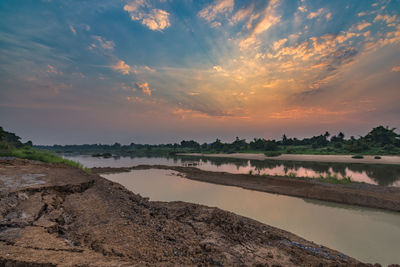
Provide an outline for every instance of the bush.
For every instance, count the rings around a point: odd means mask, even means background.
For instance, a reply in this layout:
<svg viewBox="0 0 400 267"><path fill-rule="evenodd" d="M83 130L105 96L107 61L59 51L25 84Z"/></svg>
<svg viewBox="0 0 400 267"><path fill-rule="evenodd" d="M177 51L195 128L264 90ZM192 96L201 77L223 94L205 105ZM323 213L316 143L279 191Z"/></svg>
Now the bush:
<svg viewBox="0 0 400 267"><path fill-rule="evenodd" d="M375 156L374 159L381 159L381 157L379 156Z"/></svg>
<svg viewBox="0 0 400 267"><path fill-rule="evenodd" d="M281 153L273 151L270 151L263 154L266 156L269 157L276 157L281 155Z"/></svg>
<svg viewBox="0 0 400 267"><path fill-rule="evenodd" d="M362 159L365 157L362 155L355 155L353 156L352 157L352 158L357 159Z"/></svg>

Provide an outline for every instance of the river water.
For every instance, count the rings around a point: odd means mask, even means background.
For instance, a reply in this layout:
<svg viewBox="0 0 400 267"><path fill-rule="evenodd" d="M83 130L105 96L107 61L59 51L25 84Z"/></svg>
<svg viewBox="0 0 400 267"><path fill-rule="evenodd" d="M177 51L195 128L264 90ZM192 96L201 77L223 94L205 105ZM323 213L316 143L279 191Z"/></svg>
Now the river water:
<svg viewBox="0 0 400 267"><path fill-rule="evenodd" d="M368 164L356 164L313 162L279 161L275 160L254 160L238 159L203 157L172 157L168 158L164 157L122 157L98 158L82 155L76 156L66 156L64 157L79 161L84 165L90 167L98 166L121 167L128 167L141 164L149 164L147 165L159 164L173 166L194 166L203 170L234 173L247 173L285 176L283 175L290 175L300 177L306 177L317 178L331 176L335 176L339 178L348 177L353 181L385 186L393 186L400 187L400 165Z"/></svg>
<svg viewBox="0 0 400 267"><path fill-rule="evenodd" d="M399 245L400 241L400 213L327 202L285 196L255 191L229 186L225 186L195 181L177 176L174 171L151 169L149 170L137 170L125 173L101 175L108 179L120 183L132 191L156 201L183 201L221 208L288 231L314 242L337 250L362 261L373 263L377 262L386 265L392 263L400 263ZM200 159L134 158L93 158L89 156L68 156L68 158L78 161L88 167L100 166L121 167L141 164L186 165L196 165L202 169L217 171L244 172L249 169L256 171L254 164L240 160L242 165L238 167L237 160L233 162L211 162L206 159ZM380 183L380 180L371 179L371 183Z"/></svg>

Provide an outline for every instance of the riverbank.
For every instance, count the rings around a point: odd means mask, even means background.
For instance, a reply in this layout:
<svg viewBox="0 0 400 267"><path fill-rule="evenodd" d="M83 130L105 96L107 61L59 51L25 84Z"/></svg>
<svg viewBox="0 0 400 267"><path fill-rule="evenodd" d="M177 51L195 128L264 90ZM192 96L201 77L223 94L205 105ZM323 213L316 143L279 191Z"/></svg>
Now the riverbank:
<svg viewBox="0 0 400 267"><path fill-rule="evenodd" d="M127 172L131 170L154 169L167 169L176 171L184 174L186 178L194 180L217 184L241 187L247 189L265 192L312 199L327 201L373 208L383 209L400 212L400 188L376 186L362 183L340 184L330 184L310 179L309 180L283 177L250 175L246 174L235 174L223 172L204 171L197 168L191 167L156 165L141 165L132 167L112 168L108 167L91 169L93 173L104 173Z"/></svg>
<svg viewBox="0 0 400 267"><path fill-rule="evenodd" d="M249 153L215 154L191 153L179 153L176 155L189 156L214 157L227 158L253 159L256 160L273 160L302 161L321 162L344 163L352 163L375 164L387 164L400 165L400 156L380 156L380 159L377 159L373 156L363 156L363 158L353 158L352 159L353 155L318 155L296 154L283 154L278 156L272 157L265 156L264 154L253 153Z"/></svg>
<svg viewBox="0 0 400 267"><path fill-rule="evenodd" d="M89 174L79 169L60 164L49 164L16 159L12 160L0 160L0 252L0 265L11 266L83 266L179 265L232 265L329 266L369 266L341 253L308 241L288 232L215 208L181 202L154 202L128 191L122 186L107 180L95 174Z"/></svg>

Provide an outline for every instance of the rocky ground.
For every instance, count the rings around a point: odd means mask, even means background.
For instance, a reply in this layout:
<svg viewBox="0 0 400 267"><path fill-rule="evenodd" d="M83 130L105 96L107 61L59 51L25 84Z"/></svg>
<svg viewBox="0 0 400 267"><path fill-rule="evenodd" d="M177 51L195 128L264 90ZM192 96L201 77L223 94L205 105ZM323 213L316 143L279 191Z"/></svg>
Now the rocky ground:
<svg viewBox="0 0 400 267"><path fill-rule="evenodd" d="M54 165L15 159L0 160L0 266L88 266L177 265L226 265L291 266L369 266L341 253L305 240L288 232L215 208L180 202L152 202L127 190L122 186L107 180L95 174L89 174L77 169L63 165Z"/></svg>

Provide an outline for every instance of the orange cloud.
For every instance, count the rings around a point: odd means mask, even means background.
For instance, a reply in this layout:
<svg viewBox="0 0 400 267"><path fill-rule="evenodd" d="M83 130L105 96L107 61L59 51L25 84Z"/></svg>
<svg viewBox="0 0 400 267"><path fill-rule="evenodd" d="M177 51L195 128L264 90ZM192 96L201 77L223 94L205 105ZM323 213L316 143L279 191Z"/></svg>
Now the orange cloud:
<svg viewBox="0 0 400 267"><path fill-rule="evenodd" d="M363 22L362 22L356 25L356 28L360 31L361 31L366 28L370 26L372 24L370 23L365 21Z"/></svg>
<svg viewBox="0 0 400 267"><path fill-rule="evenodd" d="M391 71L394 72L400 72L400 66L396 66L392 68Z"/></svg>
<svg viewBox="0 0 400 267"><path fill-rule="evenodd" d="M111 66L112 69L116 71L118 71L125 75L127 75L132 72L135 72L129 65L124 62L125 61L120 60L119 62L114 65Z"/></svg>
<svg viewBox="0 0 400 267"><path fill-rule="evenodd" d="M234 14L231 20L231 21L233 24L239 22L243 20L251 15L254 8L254 5L250 5L249 7L240 9Z"/></svg>
<svg viewBox="0 0 400 267"><path fill-rule="evenodd" d="M169 19L169 13L163 10L157 9L153 9L142 22L142 24L146 25L149 29L154 30L160 31L164 29L169 27L171 25Z"/></svg>
<svg viewBox="0 0 400 267"><path fill-rule="evenodd" d="M150 29L156 31L161 31L169 27L170 27L169 13L164 10L151 8L151 4L145 0L136 0L138 1L131 2L125 5L123 9L130 14L132 20L137 21L141 21L141 23Z"/></svg>
<svg viewBox="0 0 400 267"><path fill-rule="evenodd" d="M233 10L234 4L234 0L215 0L214 3L206 7L199 12L198 15L202 18L209 22L215 20L218 15L222 13L231 13Z"/></svg>
<svg viewBox="0 0 400 267"><path fill-rule="evenodd" d="M325 11L323 10L325 9L321 8L319 9L315 12L310 12L307 17L308 19L312 19L322 15L322 13Z"/></svg>
<svg viewBox="0 0 400 267"><path fill-rule="evenodd" d="M350 113L349 111L331 111L324 108L319 107L303 108L299 107L299 108L288 109L281 112L276 112L271 114L269 117L275 119L301 119L316 116L333 116L344 115Z"/></svg>
<svg viewBox="0 0 400 267"><path fill-rule="evenodd" d="M152 91L150 90L149 85L147 82L142 83L138 82L136 82L137 89L138 87L141 91L142 90L143 93L149 96L151 96Z"/></svg>

